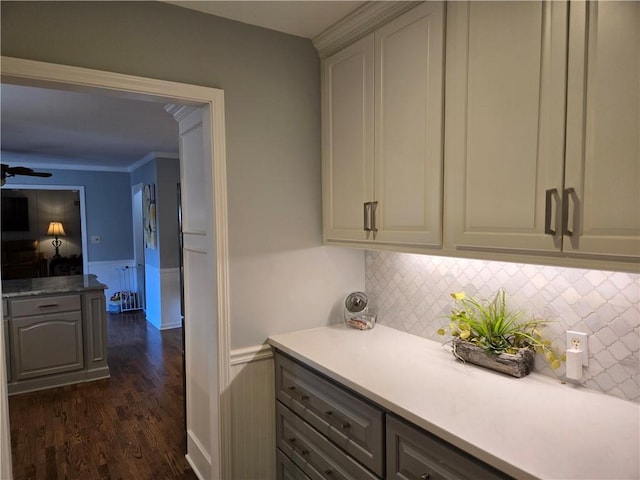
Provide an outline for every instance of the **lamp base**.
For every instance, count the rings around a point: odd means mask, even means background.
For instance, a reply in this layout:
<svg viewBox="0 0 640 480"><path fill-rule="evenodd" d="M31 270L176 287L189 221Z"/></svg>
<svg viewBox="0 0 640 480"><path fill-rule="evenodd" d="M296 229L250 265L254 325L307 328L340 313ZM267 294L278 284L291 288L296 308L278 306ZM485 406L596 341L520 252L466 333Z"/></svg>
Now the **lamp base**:
<svg viewBox="0 0 640 480"><path fill-rule="evenodd" d="M61 245L61 240L56 236L54 240L52 241L52 245L53 245L55 249L55 253L53 257L51 258L56 259L62 258L61 257L59 253L59 248Z"/></svg>

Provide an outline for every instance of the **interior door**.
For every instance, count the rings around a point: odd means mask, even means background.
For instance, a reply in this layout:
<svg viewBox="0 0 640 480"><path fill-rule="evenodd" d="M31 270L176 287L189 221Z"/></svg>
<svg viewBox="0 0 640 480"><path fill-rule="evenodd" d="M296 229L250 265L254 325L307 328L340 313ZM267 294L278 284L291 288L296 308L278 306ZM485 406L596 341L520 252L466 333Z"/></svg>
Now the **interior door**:
<svg viewBox="0 0 640 480"><path fill-rule="evenodd" d="M211 114L209 105L200 108L186 107L177 107L171 112L179 123L181 202L184 282L184 314L186 401L187 455L205 478L219 478L220 458L217 436L212 433L219 430L218 423L219 399L217 394L218 382L217 341L217 270L214 228L214 219L212 155L212 141L210 137ZM209 459L200 453L207 452Z"/></svg>
<svg viewBox="0 0 640 480"><path fill-rule="evenodd" d="M145 265L144 246L143 205L142 184L134 187L132 203L133 223L134 259L136 267L136 290L139 296L139 304L144 310L146 306Z"/></svg>

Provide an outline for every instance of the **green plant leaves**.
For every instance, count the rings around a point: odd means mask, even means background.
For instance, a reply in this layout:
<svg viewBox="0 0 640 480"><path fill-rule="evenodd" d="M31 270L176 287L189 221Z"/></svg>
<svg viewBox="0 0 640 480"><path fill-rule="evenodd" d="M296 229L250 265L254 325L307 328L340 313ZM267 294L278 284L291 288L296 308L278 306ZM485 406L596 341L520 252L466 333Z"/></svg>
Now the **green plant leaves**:
<svg viewBox="0 0 640 480"><path fill-rule="evenodd" d="M549 321L538 319L520 321L525 312L508 310L504 290L500 289L490 301L479 301L471 297L466 296L464 292L452 293L451 296L460 307L452 309L450 317L451 321L447 328L439 328L438 335L446 335L447 331L451 336L476 344L488 352L495 354L516 352L520 348L530 348L543 355L553 370L560 367L562 359L551 346L551 342L541 336L540 329Z"/></svg>

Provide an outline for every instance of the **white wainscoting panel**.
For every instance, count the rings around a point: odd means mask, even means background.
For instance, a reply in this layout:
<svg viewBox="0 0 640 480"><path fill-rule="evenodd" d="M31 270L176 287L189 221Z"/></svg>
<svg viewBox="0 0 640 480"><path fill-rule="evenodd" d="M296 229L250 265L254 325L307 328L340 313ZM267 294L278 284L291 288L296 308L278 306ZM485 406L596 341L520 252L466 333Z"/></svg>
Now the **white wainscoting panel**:
<svg viewBox="0 0 640 480"><path fill-rule="evenodd" d="M120 273L118 269L127 266L134 266L135 264L134 259L125 259L121 260L105 261L87 262L87 273L96 275L99 281L107 285L108 287L105 291L106 300L108 305L110 297L115 293L121 290L120 285L121 281L120 277Z"/></svg>
<svg viewBox="0 0 640 480"><path fill-rule="evenodd" d="M235 350L231 351L231 413L232 469L234 480L274 480L276 475L275 454L276 450L275 417L275 386L273 353L267 344Z"/></svg>
<svg viewBox="0 0 640 480"><path fill-rule="evenodd" d="M159 269L155 266L147 265L145 269L146 293L146 315L149 322L160 330L181 327L180 302L180 285L179 268L175 268Z"/></svg>
<svg viewBox="0 0 640 480"><path fill-rule="evenodd" d="M161 330L181 327L180 296L180 272L179 268L165 268L160 270L161 307Z"/></svg>

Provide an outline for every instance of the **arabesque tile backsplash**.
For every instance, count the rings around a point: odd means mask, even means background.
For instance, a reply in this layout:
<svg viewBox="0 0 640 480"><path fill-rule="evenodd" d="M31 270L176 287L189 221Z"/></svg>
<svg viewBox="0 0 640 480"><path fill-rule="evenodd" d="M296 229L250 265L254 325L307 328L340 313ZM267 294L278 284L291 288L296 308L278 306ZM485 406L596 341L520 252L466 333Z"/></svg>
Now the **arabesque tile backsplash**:
<svg viewBox="0 0 640 480"><path fill-rule="evenodd" d="M564 352L566 330L575 330L589 334L589 362L580 381L584 387L640 403L640 278L638 274L487 261L374 251L367 251L365 256L366 274L366 289L372 308L378 309L378 323L442 343L445 339L436 333L439 328L449 323L448 315L454 305L449 293L463 291L478 298L491 298L501 287L506 290L508 307L526 312L528 316L551 320L544 333L558 350ZM536 358L535 371L555 378L564 379L564 366L553 372L542 358Z"/></svg>

